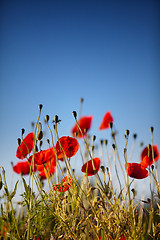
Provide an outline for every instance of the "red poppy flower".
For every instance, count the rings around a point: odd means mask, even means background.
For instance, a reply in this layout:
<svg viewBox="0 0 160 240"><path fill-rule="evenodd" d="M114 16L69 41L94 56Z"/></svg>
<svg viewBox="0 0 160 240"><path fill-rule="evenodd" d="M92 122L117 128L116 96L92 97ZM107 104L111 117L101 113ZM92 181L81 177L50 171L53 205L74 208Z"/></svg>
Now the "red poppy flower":
<svg viewBox="0 0 160 240"><path fill-rule="evenodd" d="M24 162L19 162L15 165L13 167L13 171L19 174L26 175L30 173L30 166L28 162L29 161L22 161ZM34 171L36 171L37 170L35 165L34 167Z"/></svg>
<svg viewBox="0 0 160 240"><path fill-rule="evenodd" d="M34 135L32 132L30 133L25 137L20 145L21 146L18 146L16 154L16 157L20 159L24 159L27 155L28 154L32 151L33 147L34 139Z"/></svg>
<svg viewBox="0 0 160 240"><path fill-rule="evenodd" d="M153 145L151 145L149 152L149 156L148 153L148 147L145 147L142 152L141 155L141 159L143 162L144 157L147 156L149 157L148 166L151 166L153 163L155 161L155 162L158 161L159 157L159 155L158 146L156 145L151 146ZM153 162L152 153L152 146L153 148L153 150L154 160Z"/></svg>
<svg viewBox="0 0 160 240"><path fill-rule="evenodd" d="M51 177L51 176L55 171L55 165L56 167L55 162L54 160L50 162L48 162L46 163L41 165L37 165L37 166L39 173L40 171L39 176L41 176L42 180L46 179L47 178Z"/></svg>
<svg viewBox="0 0 160 240"><path fill-rule="evenodd" d="M81 171L85 173L86 173L87 176L91 176L96 174L99 170L100 166L100 159L98 158L94 158L90 160L83 165Z"/></svg>
<svg viewBox="0 0 160 240"><path fill-rule="evenodd" d="M56 150L58 158L58 159L63 161L66 154L67 158L69 158L75 155L77 152L79 148L79 144L77 140L75 138L63 136L63 137L60 138L58 142L57 140L56 146ZM59 143L60 140L60 145ZM62 149L61 147L62 145Z"/></svg>
<svg viewBox="0 0 160 240"><path fill-rule="evenodd" d="M91 123L92 123L93 116L85 116L81 117L78 121L78 123L84 136L85 136L88 131L91 127ZM75 134L78 138L82 138L82 135L77 125L76 123L72 129L72 135L75 136ZM77 136L76 134L77 132Z"/></svg>
<svg viewBox="0 0 160 240"><path fill-rule="evenodd" d="M70 176L69 179L67 176L63 178L60 184L56 184L53 188L54 191L64 192L68 190L70 185L72 184L72 180Z"/></svg>
<svg viewBox="0 0 160 240"><path fill-rule="evenodd" d="M128 167L128 175L133 178L140 179L146 178L149 174L148 172L141 164L137 163L127 163ZM125 163L125 168L127 172L127 168Z"/></svg>
<svg viewBox="0 0 160 240"><path fill-rule="evenodd" d="M147 156L146 155L140 163L143 168L147 168L149 166L150 158Z"/></svg>
<svg viewBox="0 0 160 240"><path fill-rule="evenodd" d="M46 150L43 150L34 154L34 163L38 165L41 165L45 163L50 161L54 161L56 166L56 159L54 149L53 147ZM28 160L29 160L30 163L32 160L32 156L30 156Z"/></svg>
<svg viewBox="0 0 160 240"><path fill-rule="evenodd" d="M109 123L113 123L113 119L114 120L109 110L104 116L99 128L99 130L101 130L109 128Z"/></svg>

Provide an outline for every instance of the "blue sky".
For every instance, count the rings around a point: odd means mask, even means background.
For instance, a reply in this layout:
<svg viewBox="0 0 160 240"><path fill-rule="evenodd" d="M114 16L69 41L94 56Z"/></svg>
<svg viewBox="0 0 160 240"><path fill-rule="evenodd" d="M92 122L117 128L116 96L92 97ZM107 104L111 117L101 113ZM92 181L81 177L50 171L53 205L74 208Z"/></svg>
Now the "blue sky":
<svg viewBox="0 0 160 240"><path fill-rule="evenodd" d="M47 113L52 120L56 114L62 121L59 127L59 135L69 135L74 122L72 114L73 109L79 111L80 98L84 97L84 103L81 115L93 115L93 123L90 133L97 136L97 144L99 139L108 138L111 143L110 130L99 132L98 128L105 113L110 110L114 118L116 128L119 132L120 153L123 158L124 136L125 130L129 129L132 135L138 133L136 149L138 151L141 140L146 145L150 143L150 126L155 126L154 143L160 146L159 75L160 52L159 45L160 34L159 17L159 1L68 1L48 1L13 1L7 0L0 3L0 95L1 107L0 130L0 164L5 167L9 179L10 173L10 161L17 162L15 154L17 146L17 139L20 135L21 128L25 128L27 134L31 129L31 121L36 121L38 114L38 104L43 104L41 122ZM138 158L133 160L137 162Z"/></svg>

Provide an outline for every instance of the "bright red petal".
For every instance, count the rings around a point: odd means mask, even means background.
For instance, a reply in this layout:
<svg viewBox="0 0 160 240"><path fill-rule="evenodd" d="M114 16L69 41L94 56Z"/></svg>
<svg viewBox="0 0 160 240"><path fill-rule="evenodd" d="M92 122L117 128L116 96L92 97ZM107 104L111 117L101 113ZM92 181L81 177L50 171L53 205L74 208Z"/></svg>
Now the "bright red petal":
<svg viewBox="0 0 160 240"><path fill-rule="evenodd" d="M111 111L108 111L103 118L103 119L100 125L99 130L103 130L109 128L109 123L113 123L113 119L114 120L110 112Z"/></svg>
<svg viewBox="0 0 160 240"><path fill-rule="evenodd" d="M16 154L16 157L20 159L23 159L32 151L33 147L34 139L34 135L32 132L28 134L24 139L20 145L21 146L18 146Z"/></svg>
<svg viewBox="0 0 160 240"><path fill-rule="evenodd" d="M149 174L148 172L141 164L137 163L127 163L128 169L128 175L133 178L140 179L146 178ZM127 172L127 168L125 163L125 168Z"/></svg>
<svg viewBox="0 0 160 240"><path fill-rule="evenodd" d="M58 159L63 161L65 157L66 154L67 158L70 158L76 154L79 148L79 144L77 140L74 138L67 136L68 137L64 136L60 138L58 142L57 140L56 146L56 150L58 158ZM60 145L59 143L60 140ZM62 145L62 149L61 147Z"/></svg>
<svg viewBox="0 0 160 240"><path fill-rule="evenodd" d="M88 131L91 127L93 116L85 116L81 117L78 121L79 126L80 126L82 133L81 133L76 123L72 129L72 134L75 138L76 135L78 138L82 138L82 134L83 132L84 137ZM77 136L76 134L77 132Z"/></svg>
<svg viewBox="0 0 160 240"><path fill-rule="evenodd" d="M96 174L99 170L100 166L100 159L98 158L94 158L90 160L83 165L81 171L85 173L86 173L87 176L91 176Z"/></svg>
<svg viewBox="0 0 160 240"><path fill-rule="evenodd" d="M155 160L155 162L158 161L159 157L158 145L157 147L157 145L153 145L152 147L152 144L149 152L149 156L148 155L148 147L145 147L142 152L141 155L141 159L143 162L144 157L147 156L149 157L149 161L148 164L150 167L154 162ZM153 153L154 157L154 161L153 162L152 153L152 148L153 146L153 150L154 154Z"/></svg>
<svg viewBox="0 0 160 240"><path fill-rule="evenodd" d="M29 161L25 161L23 162L19 162L15 165L13 167L13 171L17 173L18 174L26 175L30 173L30 166L28 162ZM34 171L38 170L37 169L35 165L34 167Z"/></svg>
<svg viewBox="0 0 160 240"><path fill-rule="evenodd" d="M41 165L47 162L54 162L55 166L56 164L56 157L54 152L54 148L52 146L52 148L45 150L43 150L34 154L34 159L34 163L38 165ZM31 155L28 160L29 160L30 163L32 160L33 155L32 157Z"/></svg>

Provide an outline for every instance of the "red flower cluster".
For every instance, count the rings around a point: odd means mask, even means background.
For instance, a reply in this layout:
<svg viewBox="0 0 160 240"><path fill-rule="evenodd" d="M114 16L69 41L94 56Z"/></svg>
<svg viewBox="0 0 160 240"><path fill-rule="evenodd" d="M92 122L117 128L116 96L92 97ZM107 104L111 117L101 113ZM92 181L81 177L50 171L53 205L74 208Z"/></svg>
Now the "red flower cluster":
<svg viewBox="0 0 160 240"><path fill-rule="evenodd" d="M58 158L58 159L63 161L65 157L70 158L76 154L79 148L79 144L77 140L74 138L67 136L68 137L64 136L60 138L58 142L57 140L56 146L56 150Z"/></svg>
<svg viewBox="0 0 160 240"><path fill-rule="evenodd" d="M70 176L69 179L67 176L63 178L60 184L56 184L53 188L54 191L64 192L68 190L70 185L72 184L72 180Z"/></svg>
<svg viewBox="0 0 160 240"><path fill-rule="evenodd" d="M41 178L43 180L48 178L52 176L51 175L55 172L56 163L55 159L52 160L47 162L41 165L37 165L37 168L39 172L39 175Z"/></svg>
<svg viewBox="0 0 160 240"><path fill-rule="evenodd" d="M100 167L100 159L98 158L94 158L90 160L85 163L82 167L81 171L85 173L86 173L87 176L91 176L94 175L99 171Z"/></svg>
<svg viewBox="0 0 160 240"><path fill-rule="evenodd" d="M129 176L137 179L141 179L146 178L149 174L147 169L146 169L147 167L152 165L155 160L156 162L159 158L159 153L157 145L152 146L151 144L151 147L148 151L148 147L145 147L142 152L141 155L141 162L139 163L127 163L128 169L128 174ZM154 159L153 161L152 154L152 149L153 147L153 153ZM125 168L127 172L127 169L126 165L125 163Z"/></svg>
<svg viewBox="0 0 160 240"><path fill-rule="evenodd" d="M72 134L73 136L77 136L78 138L82 138L82 134L83 132L84 137L88 131L91 127L93 116L85 116L81 117L78 121L78 123L80 127L81 131L79 129L76 123L72 129ZM82 133L81 132L82 130Z"/></svg>

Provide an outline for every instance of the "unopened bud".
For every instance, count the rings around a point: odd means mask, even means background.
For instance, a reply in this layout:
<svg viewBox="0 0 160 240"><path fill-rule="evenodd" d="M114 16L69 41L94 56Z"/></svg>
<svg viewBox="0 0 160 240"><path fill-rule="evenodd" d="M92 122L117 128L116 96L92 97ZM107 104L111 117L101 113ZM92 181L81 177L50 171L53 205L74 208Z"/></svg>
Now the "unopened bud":
<svg viewBox="0 0 160 240"><path fill-rule="evenodd" d="M112 144L113 149L115 150L115 144Z"/></svg>
<svg viewBox="0 0 160 240"><path fill-rule="evenodd" d="M154 169L154 165L151 166L152 172Z"/></svg>
<svg viewBox="0 0 160 240"><path fill-rule="evenodd" d="M129 132L130 133L128 129L126 131L126 135L129 136Z"/></svg>
<svg viewBox="0 0 160 240"><path fill-rule="evenodd" d="M59 120L58 119L58 115L55 115L54 118L54 122L57 124Z"/></svg>
<svg viewBox="0 0 160 240"><path fill-rule="evenodd" d="M19 137L17 140L18 145L20 146L21 142L21 139Z"/></svg>
<svg viewBox="0 0 160 240"><path fill-rule="evenodd" d="M105 173L105 169L104 166L101 166L101 169L103 173Z"/></svg>
<svg viewBox="0 0 160 240"><path fill-rule="evenodd" d="M39 141L39 147L41 147L43 143L43 141Z"/></svg>
<svg viewBox="0 0 160 240"><path fill-rule="evenodd" d="M49 145L50 143L49 139L48 138L47 140L46 140Z"/></svg>
<svg viewBox="0 0 160 240"><path fill-rule="evenodd" d="M133 138L136 139L137 138L137 134L133 134Z"/></svg>
<svg viewBox="0 0 160 240"><path fill-rule="evenodd" d="M37 134L37 139L40 140L43 138L43 132L41 131L40 130Z"/></svg>
<svg viewBox="0 0 160 240"><path fill-rule="evenodd" d="M46 122L50 121L49 120L49 115L46 115L45 118Z"/></svg>
<svg viewBox="0 0 160 240"><path fill-rule="evenodd" d="M103 138L101 141L100 139L100 143L102 146L104 142Z"/></svg>
<svg viewBox="0 0 160 240"><path fill-rule="evenodd" d="M126 150L128 149L124 148L124 154L128 151Z"/></svg>
<svg viewBox="0 0 160 240"><path fill-rule="evenodd" d="M80 98L80 99L81 104L84 100L84 98Z"/></svg>
<svg viewBox="0 0 160 240"><path fill-rule="evenodd" d="M154 127L152 125L150 128L151 133L153 133L154 129Z"/></svg>
<svg viewBox="0 0 160 240"><path fill-rule="evenodd" d="M39 110L41 110L43 106L42 104L39 104Z"/></svg>
<svg viewBox="0 0 160 240"><path fill-rule="evenodd" d="M106 145L108 144L108 140L106 138L104 141L105 146Z"/></svg>
<svg viewBox="0 0 160 240"><path fill-rule="evenodd" d="M113 123L111 122L110 121L109 126L112 130L113 126Z"/></svg>
<svg viewBox="0 0 160 240"><path fill-rule="evenodd" d="M73 111L72 113L75 119L77 118L77 114L76 111Z"/></svg>
<svg viewBox="0 0 160 240"><path fill-rule="evenodd" d="M94 134L92 137L93 142L94 141L96 140L96 136Z"/></svg>
<svg viewBox="0 0 160 240"><path fill-rule="evenodd" d="M22 127L21 132L22 137L25 131L24 127L23 129Z"/></svg>

